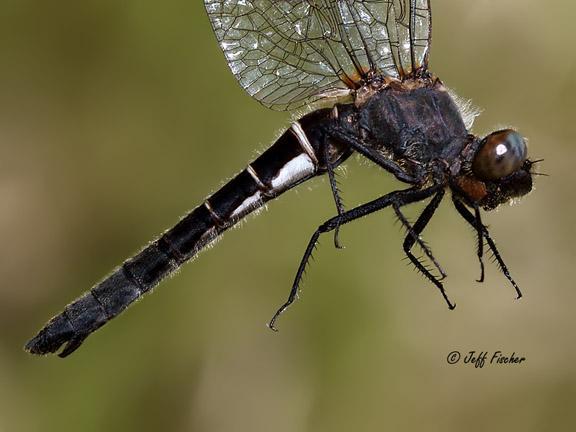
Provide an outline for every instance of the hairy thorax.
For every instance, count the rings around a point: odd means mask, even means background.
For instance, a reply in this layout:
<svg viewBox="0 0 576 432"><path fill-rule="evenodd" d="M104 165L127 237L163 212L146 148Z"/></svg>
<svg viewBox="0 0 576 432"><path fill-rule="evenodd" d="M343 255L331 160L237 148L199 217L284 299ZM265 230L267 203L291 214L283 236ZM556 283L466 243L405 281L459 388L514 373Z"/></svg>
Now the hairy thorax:
<svg viewBox="0 0 576 432"><path fill-rule="evenodd" d="M458 107L448 92L439 81L435 80L426 86L415 87L407 83L392 83L381 90L359 107L359 128L365 143L400 163L410 163L417 161L424 164L436 159L445 160L449 165L457 158L466 143L467 130Z"/></svg>

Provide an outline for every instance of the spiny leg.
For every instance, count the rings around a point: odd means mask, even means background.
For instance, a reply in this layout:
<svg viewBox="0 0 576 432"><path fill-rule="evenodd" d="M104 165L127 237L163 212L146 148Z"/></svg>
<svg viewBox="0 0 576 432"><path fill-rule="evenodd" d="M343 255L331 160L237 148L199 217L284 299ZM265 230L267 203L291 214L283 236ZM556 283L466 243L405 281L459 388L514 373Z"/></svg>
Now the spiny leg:
<svg viewBox="0 0 576 432"><path fill-rule="evenodd" d="M398 180L414 184L419 182L418 177L414 177L406 173L403 168L391 160L387 158L372 148L367 146L360 140L341 128L335 127L331 130L331 134L349 145L355 150L379 166L395 175ZM416 240L441 274L442 279L447 276L441 267L436 261L428 247L418 238ZM404 226L409 227L408 223L403 216L400 216L401 222L403 219ZM423 214L424 218L427 215ZM448 304L452 306L449 301Z"/></svg>
<svg viewBox="0 0 576 432"><path fill-rule="evenodd" d="M365 145L362 141L348 132L337 126L333 126L328 132L333 137L349 145L353 149L377 165L394 175L399 180L406 183L414 184L418 184L421 178L415 177L409 174L399 165L390 159L386 157L374 149Z"/></svg>
<svg viewBox="0 0 576 432"><path fill-rule="evenodd" d="M272 330L277 331L275 324L280 315L292 304L298 295L299 285L308 262L321 234L335 230L339 226L373 213L391 205L397 203L404 205L414 202L424 200L444 187L442 186L433 186L426 189L420 190L412 188L405 190L392 192L377 199L345 212L341 215L335 216L319 226L310 239L303 257L298 268L290 293L287 300L276 312L270 321L268 325Z"/></svg>
<svg viewBox="0 0 576 432"><path fill-rule="evenodd" d="M420 246L426 255L432 262L441 275L440 281L446 277L446 274L443 269L434 257L432 252L425 242L421 240L420 235L428 224L443 198L445 193L443 189L437 193L423 211L413 226L411 226L399 209L395 208L396 214L400 220L408 230L408 234L403 244L404 250L410 259L411 252L410 253L412 247L416 242Z"/></svg>
<svg viewBox="0 0 576 432"><path fill-rule="evenodd" d="M499 268L515 289L517 294L517 299L521 299L522 295L520 289L512 277L500 254L486 227L482 225L482 234L485 239L494 256L499 265ZM471 225L475 228L479 225L478 224L475 217L462 202L453 196L453 202L460 215Z"/></svg>
<svg viewBox="0 0 576 432"><path fill-rule="evenodd" d="M434 258L430 250L419 238L419 234L424 228L429 221L437 207L443 196L443 191L440 191L434 198L432 202L428 205L418 221L420 221L419 232L414 229L406 219L400 210L400 206L395 204L394 207L396 214L401 221L408 229L408 233L403 245L404 251L409 259L418 270L439 289L450 310L455 309L455 304L451 303L446 293L442 282L437 278L423 265L421 261L412 254L411 248L416 241L439 270L444 277L445 274Z"/></svg>
<svg viewBox="0 0 576 432"><path fill-rule="evenodd" d="M334 170L334 168L330 160L329 147L327 137L325 137L323 145L324 158L328 174L331 189L335 203L338 215L342 215L344 212L344 206L341 199L339 192L338 184ZM337 249L343 249L339 241L339 230L340 226L338 224L334 231L334 244Z"/></svg>
<svg viewBox="0 0 576 432"><path fill-rule="evenodd" d="M485 272L485 268L483 260L483 253L484 243L483 232L484 226L481 219L480 208L476 205L474 206L475 214L475 223L477 234L477 255L480 263L481 273L480 277L476 282L484 282Z"/></svg>

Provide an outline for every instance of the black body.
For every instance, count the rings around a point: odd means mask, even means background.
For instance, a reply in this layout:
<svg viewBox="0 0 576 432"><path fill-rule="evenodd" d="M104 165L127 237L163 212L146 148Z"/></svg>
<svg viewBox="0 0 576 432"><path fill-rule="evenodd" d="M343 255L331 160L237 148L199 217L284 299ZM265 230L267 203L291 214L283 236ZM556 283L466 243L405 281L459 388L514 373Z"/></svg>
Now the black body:
<svg viewBox="0 0 576 432"><path fill-rule="evenodd" d="M450 161L457 157L466 143L468 133L457 106L439 82L431 87L423 87L408 91L402 88L388 88L372 97L360 111L359 124L363 132L363 139L377 150L392 153L394 159L417 160L419 164L428 163L434 159L444 159ZM415 176L414 167L406 169Z"/></svg>
<svg viewBox="0 0 576 432"><path fill-rule="evenodd" d="M67 356L80 346L86 337L120 313L128 306L149 291L183 264L192 258L218 236L247 215L287 190L315 176L326 172L325 152L321 151L327 128L333 124L329 108L310 113L299 121L313 152L313 158L309 158L293 129L289 129L268 149L247 167L169 230L135 256L129 259L104 280L66 307L64 311L52 319L25 347L29 352L42 354L56 352L62 344L69 343L59 356ZM303 155L311 161L311 171L294 177L284 184L275 184L275 180L287 163ZM352 153L346 144L334 142L328 149L331 166L337 166ZM257 193L259 199L244 207L245 201Z"/></svg>
<svg viewBox="0 0 576 432"><path fill-rule="evenodd" d="M313 111L292 124L270 148L174 226L52 319L25 347L34 354L54 353L66 344L59 356L64 357L76 350L89 335L116 316L244 217L284 192L318 175L328 174L337 215L320 225L311 237L299 266L288 298L268 324L274 331L277 318L296 299L302 275L321 234L334 231L335 246L339 247L338 232L340 226L390 206L407 232L403 248L411 263L439 290L450 309L455 307L446 294L442 281L447 275L420 237L449 188L456 211L476 230L478 259L481 267L480 282L484 279L483 253L486 242L503 273L514 287L519 298L521 294L481 219L480 209L487 210L526 194L532 189L532 162L528 158L524 139L516 132L509 129L495 132L480 140L467 129L459 108L441 82L427 70L431 22L429 0L337 0L320 4L304 0L242 0L204 0L215 32L233 73L252 96L267 106L285 109L324 98L337 97L353 101ZM393 192L346 212L340 199L334 170L354 152L358 153L408 185L406 189ZM402 212L403 205L431 199L414 224L410 223ZM418 246L433 269L412 253L413 246Z"/></svg>

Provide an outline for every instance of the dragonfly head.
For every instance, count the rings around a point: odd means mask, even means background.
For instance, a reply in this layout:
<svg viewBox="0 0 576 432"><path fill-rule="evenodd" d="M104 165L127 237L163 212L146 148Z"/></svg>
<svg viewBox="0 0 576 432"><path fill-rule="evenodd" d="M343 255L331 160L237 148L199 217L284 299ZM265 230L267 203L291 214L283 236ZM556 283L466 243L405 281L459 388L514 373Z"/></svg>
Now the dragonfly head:
<svg viewBox="0 0 576 432"><path fill-rule="evenodd" d="M457 187L467 200L471 201L487 210L493 210L501 204L512 201L532 191L532 174L531 169L534 163L528 159L526 142L519 133L511 129L506 129L494 132L481 139L474 140L463 156L464 160L464 168L455 181Z"/></svg>

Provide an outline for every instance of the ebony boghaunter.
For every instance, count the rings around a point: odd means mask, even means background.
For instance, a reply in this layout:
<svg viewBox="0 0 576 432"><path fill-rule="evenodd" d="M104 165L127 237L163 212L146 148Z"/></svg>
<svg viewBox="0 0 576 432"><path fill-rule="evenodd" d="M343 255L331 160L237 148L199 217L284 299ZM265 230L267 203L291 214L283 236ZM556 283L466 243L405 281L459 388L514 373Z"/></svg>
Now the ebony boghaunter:
<svg viewBox="0 0 576 432"><path fill-rule="evenodd" d="M339 226L390 206L408 232L402 247L410 261L440 292L451 310L454 306L445 293L442 280L446 275L420 236L448 190L456 210L476 231L478 239L477 253L481 266L480 282L484 278L483 251L485 242L520 298L521 292L509 273L481 219L480 209L492 210L501 204L526 194L532 189L532 166L523 137L512 129L500 130L480 139L470 132L473 116L461 109L443 83L428 70L431 29L430 3L426 0L205 0L205 6L215 34L231 70L246 91L266 107L285 110L308 106L309 113L294 122L273 145L225 185L134 257L127 260L102 281L70 304L27 343L26 350L35 354L55 353L66 343L59 355L64 358L78 348L89 335L116 316L200 251L223 232L270 200L301 183L327 173L338 214L321 224L313 234L298 268L288 299L268 324L274 330L277 318L296 298L302 274L320 235L333 230L337 248ZM334 169L354 153L360 154L407 185L404 189L392 192L351 210L344 210L336 185ZM428 198L430 202L412 225L402 214L402 206ZM416 244L435 269L435 274L410 251Z"/></svg>

